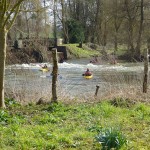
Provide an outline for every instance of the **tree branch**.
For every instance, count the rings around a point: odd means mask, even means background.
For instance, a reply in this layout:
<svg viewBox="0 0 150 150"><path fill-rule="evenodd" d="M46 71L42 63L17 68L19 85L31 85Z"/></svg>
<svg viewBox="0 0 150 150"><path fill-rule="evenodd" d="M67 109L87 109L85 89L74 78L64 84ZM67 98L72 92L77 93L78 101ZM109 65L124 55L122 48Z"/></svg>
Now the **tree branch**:
<svg viewBox="0 0 150 150"><path fill-rule="evenodd" d="M10 17L13 13L15 13L14 18L18 12L18 11L17 12L15 12L15 9L18 10L18 5L20 9L20 5L23 1L25 1L25 0L19 0L17 3L15 3L15 5L12 8L9 14L8 14L8 16L7 16L6 20L4 21L3 28L7 23L10 18ZM3 12L6 13L6 11ZM17 9L16 8L17 8ZM13 20L13 19L12 20Z"/></svg>
<svg viewBox="0 0 150 150"><path fill-rule="evenodd" d="M7 28L8 31L12 26L16 18L19 11L20 5L18 5L15 11L15 14L13 18L10 22L8 27Z"/></svg>

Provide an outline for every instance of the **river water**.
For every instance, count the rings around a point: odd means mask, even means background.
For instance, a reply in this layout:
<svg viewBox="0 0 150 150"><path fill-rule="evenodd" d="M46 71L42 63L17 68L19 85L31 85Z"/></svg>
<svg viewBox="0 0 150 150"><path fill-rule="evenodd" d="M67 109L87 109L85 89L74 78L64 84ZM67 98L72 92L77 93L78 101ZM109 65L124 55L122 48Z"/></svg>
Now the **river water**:
<svg viewBox="0 0 150 150"><path fill-rule="evenodd" d="M144 71L143 63L123 63L112 65L106 63L100 64L93 64L89 63L89 60L83 59L79 59L75 60L70 60L64 63L58 64L59 72L57 87L58 97L61 98L86 98L94 96L97 84L100 88L99 87L98 97L103 97L117 91L122 92L126 90L135 89L140 90L142 89L143 75L143 69ZM19 64L7 66L6 70L5 85L5 90L7 95L10 96L10 95L17 99L21 101L32 101L41 97L51 97L51 85L52 77L49 75L52 71L52 64L46 63L51 70L47 73L39 71L40 69L45 63L41 64L35 64L23 64L19 65ZM88 67L93 74L93 79L87 79L83 78L82 74L86 71Z"/></svg>

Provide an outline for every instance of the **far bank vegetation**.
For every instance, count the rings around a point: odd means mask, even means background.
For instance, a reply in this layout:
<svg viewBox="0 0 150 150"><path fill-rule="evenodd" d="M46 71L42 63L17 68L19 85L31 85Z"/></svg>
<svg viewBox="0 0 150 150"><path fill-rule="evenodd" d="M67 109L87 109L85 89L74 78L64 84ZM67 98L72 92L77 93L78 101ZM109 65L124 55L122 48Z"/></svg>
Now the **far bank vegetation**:
<svg viewBox="0 0 150 150"><path fill-rule="evenodd" d="M100 46L100 50L106 53L110 52L116 55L125 54L124 58L130 61L141 61L141 57L143 54L143 50L148 47L147 42L149 39L150 32L149 29L150 22L149 18L150 6L149 0L138 0L140 1L134 0L133 1L127 0L122 1L114 0L98 0L88 1L78 0L66 1L62 0L58 1L51 1L45 0L42 2L39 0L31 1L24 1L21 6L21 10L19 14L16 19L15 23L9 32L7 37L8 41L13 41L21 39L45 39L49 38L51 39L62 38L64 44L74 43L78 43L80 48L85 43L93 43L93 49L97 48L94 45ZM37 51L47 50L47 47L45 43L46 48L37 40L34 45L35 45L34 49ZM78 57L83 57L87 56L86 51L83 49L79 54L74 55ZM56 45L55 39L50 45ZM38 61L33 59L32 59L29 61Z"/></svg>

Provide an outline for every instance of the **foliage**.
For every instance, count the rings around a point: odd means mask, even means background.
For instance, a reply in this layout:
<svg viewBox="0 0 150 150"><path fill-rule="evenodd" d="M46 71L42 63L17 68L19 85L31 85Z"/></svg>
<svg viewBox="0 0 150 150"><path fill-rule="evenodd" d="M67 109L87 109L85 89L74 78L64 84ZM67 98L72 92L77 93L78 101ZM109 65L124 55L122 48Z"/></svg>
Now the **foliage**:
<svg viewBox="0 0 150 150"><path fill-rule="evenodd" d="M2 110L0 110L0 125L17 124L15 125L19 124L23 124L21 123L25 122L25 118L24 115L23 115L19 113L17 113L13 115L8 111Z"/></svg>
<svg viewBox="0 0 150 150"><path fill-rule="evenodd" d="M77 43L85 41L84 40L84 31L81 24L76 20L70 20L66 21L66 24L68 28L69 42L72 43Z"/></svg>
<svg viewBox="0 0 150 150"><path fill-rule="evenodd" d="M102 145L102 150L111 150L113 148L117 150L121 148L124 144L127 144L127 141L123 134L117 129L113 128L110 128L106 129L102 129L99 134L99 135L96 136L96 140Z"/></svg>

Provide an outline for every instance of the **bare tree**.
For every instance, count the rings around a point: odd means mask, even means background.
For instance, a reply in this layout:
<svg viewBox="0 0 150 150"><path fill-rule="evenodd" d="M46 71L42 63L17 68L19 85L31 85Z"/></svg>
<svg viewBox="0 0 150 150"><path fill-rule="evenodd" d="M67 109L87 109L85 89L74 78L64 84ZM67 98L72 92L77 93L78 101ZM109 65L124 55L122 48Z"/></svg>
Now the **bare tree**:
<svg viewBox="0 0 150 150"><path fill-rule="evenodd" d="M0 32L0 63L0 107L3 108L5 107L4 96L4 84L5 68L6 52L6 39L8 31L11 27L14 22L19 11L19 10L21 3L25 0L17 0L11 1L11 2L7 0L2 0L4 1L0 1Z"/></svg>

